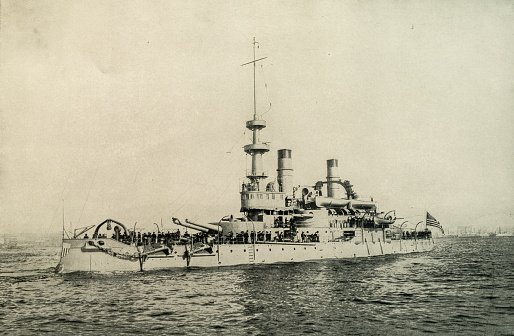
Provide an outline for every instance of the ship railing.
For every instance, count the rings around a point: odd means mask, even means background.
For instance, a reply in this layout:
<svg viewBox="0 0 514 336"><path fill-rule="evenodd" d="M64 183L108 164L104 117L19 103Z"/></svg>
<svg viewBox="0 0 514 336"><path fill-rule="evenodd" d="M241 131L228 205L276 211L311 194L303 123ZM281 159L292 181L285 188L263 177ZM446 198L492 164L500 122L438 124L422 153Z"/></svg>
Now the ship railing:
<svg viewBox="0 0 514 336"><path fill-rule="evenodd" d="M247 239L244 237L227 237L223 236L215 239L214 242L216 244L264 244L268 243L287 242L292 242L299 243L303 241L299 240L296 240L295 237L281 237L283 238L276 237L270 238L272 239L266 238L261 238L253 239L249 236ZM309 243L319 241L319 237L306 239L302 242Z"/></svg>
<svg viewBox="0 0 514 336"><path fill-rule="evenodd" d="M252 175L252 171L251 169L247 169L246 172L246 176L257 177L267 177L268 175L268 171L262 171L261 173L253 174Z"/></svg>

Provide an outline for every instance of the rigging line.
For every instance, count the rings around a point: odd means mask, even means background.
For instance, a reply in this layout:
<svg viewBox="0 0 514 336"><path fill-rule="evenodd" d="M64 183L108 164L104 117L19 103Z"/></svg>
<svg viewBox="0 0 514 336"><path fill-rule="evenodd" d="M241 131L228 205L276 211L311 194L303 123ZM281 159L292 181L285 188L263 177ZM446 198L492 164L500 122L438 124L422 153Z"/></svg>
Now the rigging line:
<svg viewBox="0 0 514 336"><path fill-rule="evenodd" d="M85 207L87 203L94 183L101 163L103 161L99 161L97 165L94 175L89 188L87 196L82 208L81 213L77 222L77 226L78 226L81 220ZM104 153L109 137L109 133L107 133L105 137L104 143L102 149L102 153ZM114 118L114 114L112 114L108 129L111 129L111 127L113 123Z"/></svg>
<svg viewBox="0 0 514 336"><path fill-rule="evenodd" d="M173 212L172 216L173 216L184 206L190 201L195 194L196 193L190 193L189 197L182 202L182 204ZM214 176L216 172L214 170L213 174L211 174L209 178L202 182L206 182L207 180L211 180Z"/></svg>
<svg viewBox="0 0 514 336"><path fill-rule="evenodd" d="M77 222L77 225L79 225L82 216L86 205L88 201L93 184L96 178L97 173L99 168L99 163L95 170L94 175L89 188L87 195L82 208L81 213Z"/></svg>
<svg viewBox="0 0 514 336"><path fill-rule="evenodd" d="M189 188L188 187L184 193L180 193L174 200L167 204L159 211L151 216L149 216L147 220L142 220L142 225L149 223L154 217L159 215L167 209L181 198L184 197L194 190L194 189L197 185L202 184L208 179L212 177L214 173L212 170L211 173L202 179L200 179L196 180ZM225 156L221 156L221 157L215 165L216 166L223 160L225 159Z"/></svg>
<svg viewBox="0 0 514 336"><path fill-rule="evenodd" d="M175 210L171 216L174 216L182 207L188 203L195 194L193 193L191 193L187 199L183 202L177 210ZM235 171L236 166L232 165L233 169L229 171L229 176L233 175ZM234 148L241 139L245 135L246 131L243 134L237 141L233 146L232 148ZM215 175L213 174L210 176L212 177ZM229 184L227 184L227 188ZM225 158L223 157L222 157L223 159Z"/></svg>
<svg viewBox="0 0 514 336"><path fill-rule="evenodd" d="M89 188L87 195L82 208L81 213L77 222L77 225L79 225L82 216L86 205L88 201L92 187L96 178L96 177L100 164L98 164L95 170L94 175Z"/></svg>
<svg viewBox="0 0 514 336"><path fill-rule="evenodd" d="M235 147L246 134L247 129L246 128L242 135L238 138L234 144L227 153L231 153L232 151Z"/></svg>
<svg viewBox="0 0 514 336"><path fill-rule="evenodd" d="M209 208L205 210L196 217L199 217L203 215L207 212L214 208L216 204L220 199L221 197L225 195L228 188L233 186L229 185L231 184L226 184L222 191L219 193L218 197L217 197ZM238 169L236 169L232 171L230 175L233 177L236 175L236 170Z"/></svg>
<svg viewBox="0 0 514 336"><path fill-rule="evenodd" d="M181 194L163 208L160 211L153 215L145 221L141 221L143 225L151 221L151 217L152 218L159 215L167 209L173 204L193 190L198 185L205 182L213 177L217 170L219 165L224 161L227 155L232 152L235 147L246 134L246 129L243 133L236 141L230 149L230 150L220 157L220 159L216 162L214 166L216 169L211 170L211 174L208 175L202 179L197 180L191 187L186 190L186 192ZM191 194L190 197L181 205L179 209L183 207L192 196Z"/></svg>
<svg viewBox="0 0 514 336"><path fill-rule="evenodd" d="M220 157L220 158L215 165L216 169L212 169L210 174L194 183L184 194L179 195L179 197L169 204L159 212L159 214L163 212L165 210L182 196L188 195L187 194L187 193L193 191L195 186L199 185L200 184L205 184L205 182L211 179L217 173L218 167L219 166L221 162L225 160L227 154L231 153L232 149L234 148L244 135L245 131L242 136L237 139L236 143L232 146L230 151L225 153L226 154ZM183 207L191 198L194 194L195 193L191 193L187 199L180 205L179 209ZM177 209L175 213L178 211Z"/></svg>
<svg viewBox="0 0 514 336"><path fill-rule="evenodd" d="M192 198L195 193L193 192L197 186L205 184L205 182L209 179L213 177L214 173L207 175L204 179L200 179L193 183L192 186L186 189L186 192L182 193L176 198L171 202L168 204L157 213L142 223L145 224L150 223L152 218L159 215L180 199L184 197L188 196L184 201L180 203L179 207L175 212L179 210ZM224 159L224 157L221 158Z"/></svg>
<svg viewBox="0 0 514 336"><path fill-rule="evenodd" d="M218 201L221 196L223 195L226 190L230 185L231 184L226 184L224 188L217 198L215 199L213 203ZM211 206L200 213L194 216L194 220L208 211L206 210L211 210L214 206L215 205L211 205ZM177 209L177 210L168 217L165 219L167 220L170 218L172 218L187 202L183 204Z"/></svg>
<svg viewBox="0 0 514 336"><path fill-rule="evenodd" d="M60 196L60 199L63 200L63 196L65 191L73 169L70 169ZM59 207L58 207L54 210L53 217L52 215L50 226L52 226L51 222L52 223L53 223L57 212L59 209Z"/></svg>
<svg viewBox="0 0 514 336"><path fill-rule="evenodd" d="M209 207L205 209L201 212L194 216L194 220L198 219L201 216L205 213L209 211L214 208L215 204L225 193L228 188L228 187L233 186L230 184L228 182L220 193L218 193L218 197L214 200ZM236 172L238 169L235 165L232 170L229 172L228 177L230 177L232 179L236 176Z"/></svg>
<svg viewBox="0 0 514 336"><path fill-rule="evenodd" d="M272 106L269 95L268 87L267 82L266 76L263 65L261 63L261 69L262 75L264 79L265 89L268 100L269 106L268 110L261 114L260 117L264 116L265 114L271 110Z"/></svg>

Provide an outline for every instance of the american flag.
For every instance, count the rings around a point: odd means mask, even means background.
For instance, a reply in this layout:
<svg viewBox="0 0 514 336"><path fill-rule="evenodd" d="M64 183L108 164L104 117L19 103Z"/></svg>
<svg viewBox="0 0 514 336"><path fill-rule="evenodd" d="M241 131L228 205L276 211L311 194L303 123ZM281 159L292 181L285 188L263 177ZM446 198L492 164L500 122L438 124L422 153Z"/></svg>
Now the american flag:
<svg viewBox="0 0 514 336"><path fill-rule="evenodd" d="M431 215L427 212L426 223L427 226L431 226L439 228L442 232L444 235L444 230L442 226L439 221L438 221Z"/></svg>

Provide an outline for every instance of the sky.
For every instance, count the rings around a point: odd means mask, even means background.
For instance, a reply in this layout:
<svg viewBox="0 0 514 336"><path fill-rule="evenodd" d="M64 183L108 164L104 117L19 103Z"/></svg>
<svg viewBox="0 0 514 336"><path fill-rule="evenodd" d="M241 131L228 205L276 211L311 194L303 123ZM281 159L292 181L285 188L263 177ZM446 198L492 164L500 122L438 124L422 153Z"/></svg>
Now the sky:
<svg viewBox="0 0 514 336"><path fill-rule="evenodd" d="M293 149L294 184L309 185L326 178L326 159L338 159L341 179L351 181L359 195L372 196L384 211L395 209L398 216L416 223L428 211L447 228L474 225L492 229L514 225L514 3L510 1L60 1L1 0L0 17L0 233L50 233L97 224L108 218L151 230L158 224L169 229L173 215L212 223L239 210L239 188L251 163L241 148L252 140L244 122L253 117L253 67L240 65L253 59L252 40L257 40L257 57L268 57L257 66L257 111L268 123L261 136L272 148L263 161L271 179L276 175L276 150L283 148Z"/></svg>

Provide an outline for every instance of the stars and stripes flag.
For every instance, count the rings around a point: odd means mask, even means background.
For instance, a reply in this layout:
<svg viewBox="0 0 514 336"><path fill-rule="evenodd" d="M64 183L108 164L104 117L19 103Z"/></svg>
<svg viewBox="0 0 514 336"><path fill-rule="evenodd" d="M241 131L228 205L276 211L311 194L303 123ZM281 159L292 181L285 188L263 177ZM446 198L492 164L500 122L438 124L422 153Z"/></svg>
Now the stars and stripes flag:
<svg viewBox="0 0 514 336"><path fill-rule="evenodd" d="M439 221L438 221L431 215L427 212L426 221L426 226L431 226L439 228L442 232L444 235L444 230L442 226Z"/></svg>

